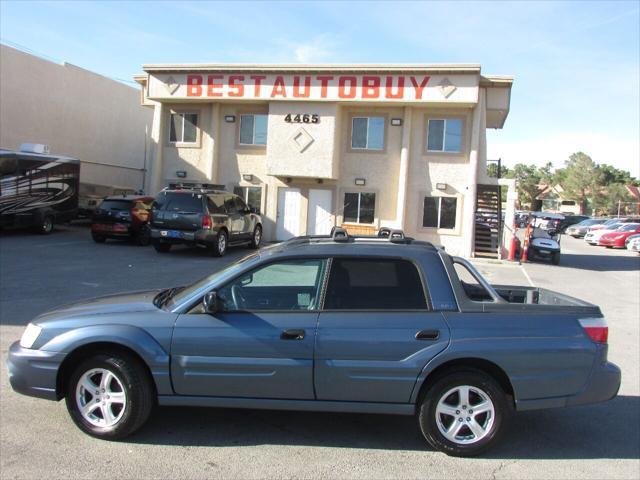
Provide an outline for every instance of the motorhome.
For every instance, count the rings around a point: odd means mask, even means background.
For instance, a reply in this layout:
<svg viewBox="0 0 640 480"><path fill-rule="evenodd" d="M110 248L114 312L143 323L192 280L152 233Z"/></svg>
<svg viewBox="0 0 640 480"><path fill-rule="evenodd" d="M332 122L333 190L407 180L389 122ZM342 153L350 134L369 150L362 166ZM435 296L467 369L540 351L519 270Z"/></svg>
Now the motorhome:
<svg viewBox="0 0 640 480"><path fill-rule="evenodd" d="M54 224L68 222L77 216L80 169L80 160L70 157L51 155L47 146L35 144L22 144L20 151L0 150L0 227L32 228L41 233L48 234L53 230Z"/></svg>

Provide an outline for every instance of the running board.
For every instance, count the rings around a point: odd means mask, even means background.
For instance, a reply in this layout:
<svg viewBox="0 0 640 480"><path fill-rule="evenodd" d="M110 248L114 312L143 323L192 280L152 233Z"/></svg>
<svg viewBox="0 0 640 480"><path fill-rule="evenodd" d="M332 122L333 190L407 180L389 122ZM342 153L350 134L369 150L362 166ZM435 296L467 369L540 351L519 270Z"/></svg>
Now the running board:
<svg viewBox="0 0 640 480"><path fill-rule="evenodd" d="M415 411L415 405L407 403L382 403L348 402L313 400L298 400L262 399L235 397L214 397L170 395L158 395L158 403L162 406L185 406L231 408L308 411L354 413L379 414L413 415Z"/></svg>

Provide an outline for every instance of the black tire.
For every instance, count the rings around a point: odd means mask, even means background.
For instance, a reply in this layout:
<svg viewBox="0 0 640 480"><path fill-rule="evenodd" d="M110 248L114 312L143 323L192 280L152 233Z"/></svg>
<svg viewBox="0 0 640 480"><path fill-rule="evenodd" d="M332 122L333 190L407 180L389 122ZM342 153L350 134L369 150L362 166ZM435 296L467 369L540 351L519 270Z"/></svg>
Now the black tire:
<svg viewBox="0 0 640 480"><path fill-rule="evenodd" d="M166 243L157 241L159 242L154 242L153 245L156 251L160 253L166 253L170 251L172 246L170 243Z"/></svg>
<svg viewBox="0 0 640 480"><path fill-rule="evenodd" d="M559 265L560 263L560 252L554 252L552 256L552 263L555 265Z"/></svg>
<svg viewBox="0 0 640 480"><path fill-rule="evenodd" d="M136 244L140 246L149 246L151 239L151 233L149 228L147 225L143 225L137 233L135 237Z"/></svg>
<svg viewBox="0 0 640 480"><path fill-rule="evenodd" d="M490 376L483 371L470 368L447 371L445 375L441 376L428 390L418 408L418 420L420 428L427 442L434 448L451 456L468 457L478 455L494 446L498 441L513 410L510 400L499 384ZM492 402L495 414L492 423L486 423L488 431L485 436L475 442L466 444L455 442L446 438L440 430L436 418L436 410L439 400L448 392L457 387L466 385L478 389L485 393ZM476 414L480 422L489 422L489 413ZM466 423L465 414L462 408L455 412L461 412L462 423ZM438 416L444 420L453 418L454 423L460 420L454 417ZM463 426L460 432L472 432L468 427ZM473 407L471 402L467 407ZM467 412L472 408L466 408Z"/></svg>
<svg viewBox="0 0 640 480"><path fill-rule="evenodd" d="M105 243L106 241L106 237L103 236L98 234L92 233L92 238L95 243Z"/></svg>
<svg viewBox="0 0 640 480"><path fill-rule="evenodd" d="M38 229L38 233L45 235L46 235L50 234L53 230L54 226L53 221L53 217L49 215L45 215L40 223L37 228Z"/></svg>
<svg viewBox="0 0 640 480"><path fill-rule="evenodd" d="M67 387L66 404L70 415L75 424L84 432L95 437L108 440L115 440L123 438L138 430L147 420L155 403L155 391L152 380L143 365L133 356L121 352L112 354L105 353L96 355L82 362L71 375ZM77 394L78 385L84 374L94 369L108 370L115 378L124 391L127 400L120 409L116 423L110 426L104 426L94 425L82 415L78 403L82 400L92 405L95 397L91 391L87 400L87 393ZM95 416L102 416L100 412ZM98 407L94 411L102 409Z"/></svg>
<svg viewBox="0 0 640 480"><path fill-rule="evenodd" d="M259 224L255 228L251 238L251 242L249 243L249 247L253 249L256 249L260 247L262 240L262 228Z"/></svg>
<svg viewBox="0 0 640 480"><path fill-rule="evenodd" d="M223 230L218 232L216 240L209 248L211 255L217 257L221 257L225 255L227 251L228 247L228 238L227 233Z"/></svg>

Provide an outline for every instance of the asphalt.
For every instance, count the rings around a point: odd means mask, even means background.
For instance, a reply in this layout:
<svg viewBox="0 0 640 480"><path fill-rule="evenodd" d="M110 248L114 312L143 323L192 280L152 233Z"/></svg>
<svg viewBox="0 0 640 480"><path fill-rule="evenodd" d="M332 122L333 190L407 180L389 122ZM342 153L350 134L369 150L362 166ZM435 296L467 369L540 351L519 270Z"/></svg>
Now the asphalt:
<svg viewBox="0 0 640 480"><path fill-rule="evenodd" d="M32 317L55 306L88 297L130 290L172 286L193 281L248 253L246 249L236 249L223 259L211 258L203 252L181 249L163 256L148 248L116 242L95 245L85 227L61 227L48 238L21 232L2 233L0 245L0 479L11 478L364 478L640 478L640 256L627 252L587 246L581 241L564 236L561 266L531 263L524 265L482 261L476 265L492 282L541 286L569 294L600 305L610 325L610 359L621 367L624 377L618 398L604 404L517 414L499 446L480 459L456 459L431 450L422 439L413 417L189 408L158 408L142 431L123 442L99 441L81 433L67 416L64 402L57 403L16 395L8 385L5 363L7 350Z"/></svg>

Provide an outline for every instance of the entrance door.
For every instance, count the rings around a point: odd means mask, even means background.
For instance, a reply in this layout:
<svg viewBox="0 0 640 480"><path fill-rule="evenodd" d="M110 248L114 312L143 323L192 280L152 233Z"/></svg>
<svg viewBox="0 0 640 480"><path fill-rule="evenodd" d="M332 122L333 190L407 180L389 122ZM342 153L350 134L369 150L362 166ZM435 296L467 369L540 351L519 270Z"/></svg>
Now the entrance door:
<svg viewBox="0 0 640 480"><path fill-rule="evenodd" d="M309 189L309 201L307 221L307 233L310 235L324 235L329 234L332 226L332 194L331 190L321 189Z"/></svg>
<svg viewBox="0 0 640 480"><path fill-rule="evenodd" d="M278 195L276 240L285 240L300 235L300 214L301 194L299 188L279 188Z"/></svg>

